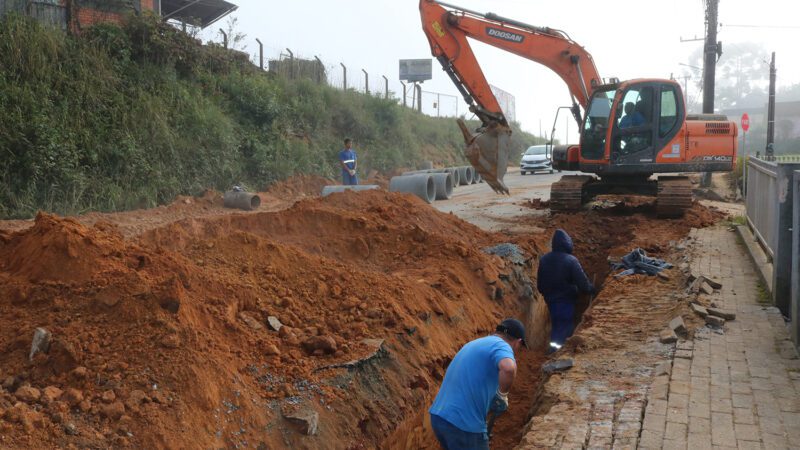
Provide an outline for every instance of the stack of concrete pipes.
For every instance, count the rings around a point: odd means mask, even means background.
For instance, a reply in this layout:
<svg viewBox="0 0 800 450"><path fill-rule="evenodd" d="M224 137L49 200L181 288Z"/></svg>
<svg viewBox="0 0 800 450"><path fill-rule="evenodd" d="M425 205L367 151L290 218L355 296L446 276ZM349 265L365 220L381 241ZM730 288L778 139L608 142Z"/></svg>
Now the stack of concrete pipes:
<svg viewBox="0 0 800 450"><path fill-rule="evenodd" d="M462 166L445 168L420 170L406 172L399 176L394 177L390 180L389 191L411 193L417 196L428 203L432 203L435 200L445 200L451 198L454 187L482 182L480 175L470 166Z"/></svg>

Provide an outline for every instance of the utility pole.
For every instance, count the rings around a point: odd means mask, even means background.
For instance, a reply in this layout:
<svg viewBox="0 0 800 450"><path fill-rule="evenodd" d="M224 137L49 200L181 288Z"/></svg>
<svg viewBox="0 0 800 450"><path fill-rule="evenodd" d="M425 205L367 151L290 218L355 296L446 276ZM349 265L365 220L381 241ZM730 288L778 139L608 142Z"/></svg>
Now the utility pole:
<svg viewBox="0 0 800 450"><path fill-rule="evenodd" d="M706 0L706 34L704 48L704 68L703 91L703 114L714 114L715 80L715 71L717 59L722 54L721 43L717 41L718 16L718 8L719 0ZM708 188L711 184L711 172L705 172L703 175L701 185Z"/></svg>
<svg viewBox="0 0 800 450"><path fill-rule="evenodd" d="M365 78L365 92L368 96L370 94L369 87L369 77L368 72L364 69L362 69L363 74L364 72Z"/></svg>
<svg viewBox="0 0 800 450"><path fill-rule="evenodd" d="M343 70L343 90L346 91L347 91L347 70L346 66L342 63L340 63L341 66Z"/></svg>
<svg viewBox="0 0 800 450"><path fill-rule="evenodd" d="M765 152L766 157L774 157L774 132L775 110L775 94L776 76L775 53L773 51L770 66L770 80L769 93L768 112L767 135L767 142Z"/></svg>
<svg viewBox="0 0 800 450"><path fill-rule="evenodd" d="M406 107L407 105L407 85L402 81L400 81L401 84L403 88L403 106Z"/></svg>
<svg viewBox="0 0 800 450"><path fill-rule="evenodd" d="M389 97L389 88L388 84L389 82L388 78L384 75L385 76L382 76L385 82L385 92L384 99L388 99Z"/></svg>
<svg viewBox="0 0 800 450"><path fill-rule="evenodd" d="M417 104L418 108L418 112L422 113L422 91L421 84L419 84L417 85L418 91L417 90L418 95Z"/></svg>

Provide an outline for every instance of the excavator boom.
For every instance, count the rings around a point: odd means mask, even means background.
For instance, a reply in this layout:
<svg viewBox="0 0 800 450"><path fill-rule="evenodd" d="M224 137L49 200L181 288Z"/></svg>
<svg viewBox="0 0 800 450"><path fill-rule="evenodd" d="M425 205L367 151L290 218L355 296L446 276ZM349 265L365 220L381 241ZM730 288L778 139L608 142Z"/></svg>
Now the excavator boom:
<svg viewBox="0 0 800 450"><path fill-rule="evenodd" d="M586 110L594 87L602 82L591 57L582 47L571 40L564 32L545 27L533 26L492 14L482 14L435 0L420 0L420 11L423 29L428 39L433 54L453 81L474 114L479 118L482 124L474 134L468 130L465 122L459 121L466 143L466 155L472 164L494 190L500 193L509 193L503 181L510 154L510 139L511 131L508 121L483 73L467 38L477 40L547 66L561 77L567 85L572 98L572 111L578 123L582 122L580 109Z"/></svg>

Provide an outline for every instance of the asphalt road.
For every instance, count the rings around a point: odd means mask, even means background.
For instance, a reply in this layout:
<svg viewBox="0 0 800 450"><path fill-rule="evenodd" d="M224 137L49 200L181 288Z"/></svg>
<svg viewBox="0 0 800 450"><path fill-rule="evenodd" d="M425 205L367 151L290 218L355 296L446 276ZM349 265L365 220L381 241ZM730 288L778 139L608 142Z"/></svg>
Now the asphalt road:
<svg viewBox="0 0 800 450"><path fill-rule="evenodd" d="M545 214L548 210L535 210L524 205L534 199L549 200L550 186L562 176L568 172L550 174L546 173L531 175L521 175L518 168L509 169L504 180L510 191L510 195L497 194L485 183L456 187L453 197L449 200L433 202L433 206L443 212L455 214L462 219L482 228L491 231L513 230L518 231L538 231L536 227L527 227L524 222L524 217L539 214Z"/></svg>

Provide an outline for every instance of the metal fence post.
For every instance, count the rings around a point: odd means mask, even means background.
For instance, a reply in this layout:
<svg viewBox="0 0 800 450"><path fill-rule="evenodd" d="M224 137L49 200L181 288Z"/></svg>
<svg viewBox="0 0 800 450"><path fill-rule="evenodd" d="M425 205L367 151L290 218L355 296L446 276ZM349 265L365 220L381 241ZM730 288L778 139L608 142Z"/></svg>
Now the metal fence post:
<svg viewBox="0 0 800 450"><path fill-rule="evenodd" d="M290 59L289 74L289 78L292 79L294 78L294 55L292 51L288 48L286 48L286 49L289 54Z"/></svg>
<svg viewBox="0 0 800 450"><path fill-rule="evenodd" d="M341 66L343 70L343 90L346 91L347 89L347 70L346 66L342 63L340 63Z"/></svg>
<svg viewBox="0 0 800 450"><path fill-rule="evenodd" d="M225 49L228 49L228 36L226 32L221 28L219 30L220 32L223 36L223 44Z"/></svg>
<svg viewBox="0 0 800 450"><path fill-rule="evenodd" d="M324 65L321 60L318 56L314 56L315 60L318 62L319 66L318 66L320 70L317 73L317 82L322 85L322 78L324 71Z"/></svg>
<svg viewBox="0 0 800 450"><path fill-rule="evenodd" d="M365 78L365 93L369 95L370 94L369 87L369 77L368 72L364 69L362 69L363 74L364 72Z"/></svg>
<svg viewBox="0 0 800 450"><path fill-rule="evenodd" d="M384 75L385 76L382 76L385 82L385 94L384 98L387 99L389 98L389 88L388 84L389 82L388 78Z"/></svg>
<svg viewBox="0 0 800 450"><path fill-rule="evenodd" d="M264 70L264 62L263 45L262 41L259 40L261 39L256 38L256 40L259 46L259 66L262 71Z"/></svg>

